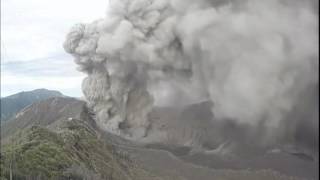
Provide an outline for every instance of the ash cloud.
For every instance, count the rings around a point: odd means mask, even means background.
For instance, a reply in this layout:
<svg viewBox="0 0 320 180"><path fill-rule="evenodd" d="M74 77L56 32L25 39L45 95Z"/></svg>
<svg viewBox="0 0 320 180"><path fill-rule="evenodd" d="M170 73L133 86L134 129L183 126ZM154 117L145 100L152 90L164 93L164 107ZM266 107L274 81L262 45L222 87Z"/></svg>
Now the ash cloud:
<svg viewBox="0 0 320 180"><path fill-rule="evenodd" d="M318 103L312 100L318 97L318 93L308 94L319 85L318 73L319 69L318 58L318 10L313 5L318 1L297 1L275 0L264 1L254 0L239 1L203 0L198 1L184 0L112 0L106 17L89 24L76 24L67 35L64 45L65 50L74 56L80 70L88 75L83 82L83 92L89 105L95 111L97 123L104 129L123 136L138 140L148 137L148 131L153 125L147 115L156 107L185 106L206 101L212 102L213 122L230 121L252 131L252 137L261 137L268 144L296 137L302 141L310 136L303 132L307 131L311 124L318 124ZM306 115L296 110L306 108L311 115ZM318 129L316 128L311 136L318 139ZM305 101L307 95L312 97Z"/></svg>

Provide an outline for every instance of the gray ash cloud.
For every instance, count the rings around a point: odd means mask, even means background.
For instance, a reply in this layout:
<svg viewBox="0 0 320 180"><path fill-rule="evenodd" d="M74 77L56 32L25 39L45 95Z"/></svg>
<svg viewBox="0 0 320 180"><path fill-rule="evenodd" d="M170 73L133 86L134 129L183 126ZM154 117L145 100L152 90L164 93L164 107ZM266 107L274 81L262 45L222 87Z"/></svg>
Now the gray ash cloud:
<svg viewBox="0 0 320 180"><path fill-rule="evenodd" d="M136 140L147 138L151 123L147 116L155 107L182 106L207 101L212 102L213 121L222 122L227 119L240 127L245 127L247 136L257 138L265 144L294 141L313 147L312 138L318 139L318 128L313 125L318 125L318 103L314 99L318 98L318 93L310 93L313 89L318 88L319 80L317 75L319 71L318 56L318 11L313 5L314 1L290 1L270 0L266 1L254 0L238 1L202 0L198 1L184 0L112 0L105 18L91 23L75 25L68 34L64 46L65 50L74 56L75 63L79 65L79 70L87 74L83 82L83 92L90 107L94 110L98 124L105 130Z"/></svg>

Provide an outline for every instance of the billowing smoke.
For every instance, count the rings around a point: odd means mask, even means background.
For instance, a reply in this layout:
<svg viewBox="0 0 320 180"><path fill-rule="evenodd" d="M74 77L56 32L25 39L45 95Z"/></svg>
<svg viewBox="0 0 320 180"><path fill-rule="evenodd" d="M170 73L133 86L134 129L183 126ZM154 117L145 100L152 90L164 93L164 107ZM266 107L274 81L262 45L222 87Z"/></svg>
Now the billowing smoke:
<svg viewBox="0 0 320 180"><path fill-rule="evenodd" d="M98 124L104 129L123 136L139 140L148 136L148 131L154 127L148 115L156 107L182 107L207 101L211 102L212 121L219 122L229 121L252 130L255 135L263 133L263 139L267 141L276 141L297 134L297 127L303 124L317 124L318 111L317 93L310 94L310 90L319 88L318 70L318 11L315 1L259 0L238 1L234 0L200 0L196 1L186 0L112 0L106 17L89 24L78 24L71 29L64 44L65 50L74 56L80 70L89 76L83 80L83 92L90 107L94 110ZM301 115L303 107L308 107L308 113L316 115Z"/></svg>

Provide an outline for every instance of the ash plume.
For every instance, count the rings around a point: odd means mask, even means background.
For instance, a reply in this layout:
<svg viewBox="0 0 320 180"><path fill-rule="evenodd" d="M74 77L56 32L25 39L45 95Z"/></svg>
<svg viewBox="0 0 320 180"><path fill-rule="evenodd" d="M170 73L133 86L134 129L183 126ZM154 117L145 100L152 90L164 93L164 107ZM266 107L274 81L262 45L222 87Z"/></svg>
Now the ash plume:
<svg viewBox="0 0 320 180"><path fill-rule="evenodd" d="M148 131L153 125L148 116L154 107L182 107L192 104L208 101L212 103L212 122L231 121L247 130L251 137L258 138L266 144L296 138L312 146L315 142L306 142L310 137L318 139L318 130L314 125L318 125L318 103L313 99L318 98L318 94L309 92L319 87L318 38L318 10L314 5L318 1L256 0L237 1L207 0L194 1L188 0L111 0L106 17L89 24L76 24L67 35L64 45L65 50L74 56L75 63L79 65L79 70L89 75L83 80L82 89L89 106L95 111L97 123L105 130L136 140L148 138ZM300 111L307 107L306 111Z"/></svg>

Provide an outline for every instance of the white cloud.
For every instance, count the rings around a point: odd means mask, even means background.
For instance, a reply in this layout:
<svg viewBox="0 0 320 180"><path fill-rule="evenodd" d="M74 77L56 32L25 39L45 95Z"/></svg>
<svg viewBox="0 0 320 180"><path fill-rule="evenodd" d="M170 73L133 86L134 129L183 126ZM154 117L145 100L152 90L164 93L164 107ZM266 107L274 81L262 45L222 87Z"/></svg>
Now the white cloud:
<svg viewBox="0 0 320 180"><path fill-rule="evenodd" d="M14 93L22 91L27 91L40 88L44 88L56 90L63 92L66 95L74 96L78 97L82 96L81 91L79 88L81 86L81 82L83 78L83 76L66 76L68 77L60 76L49 77L41 76L38 77L34 76L29 76L12 74L7 72L8 73L3 73L1 79L1 96L7 96Z"/></svg>
<svg viewBox="0 0 320 180"><path fill-rule="evenodd" d="M1 48L3 54L2 58L2 62L22 60L37 58L43 57L50 53L63 52L61 45L64 39L66 33L73 24L77 22L87 22L97 18L103 17L108 1L102 0L91 0L84 1L70 0L66 1L60 0L56 0L52 1L48 0L31 0L27 1L19 0L5 0L1 2L1 33L2 37ZM91 12L87 10L91 8Z"/></svg>
<svg viewBox="0 0 320 180"><path fill-rule="evenodd" d="M67 57L62 47L63 42L67 33L72 25L79 22L89 22L95 19L104 17L106 8L108 4L107 0L36 0L3 0L1 3L1 61L2 67L1 78L2 96L21 91L36 88L60 89L66 91L74 88L74 94L79 94L82 74L76 71L70 56ZM37 65L30 62L37 60ZM64 60L59 59L62 53ZM42 72L34 70L42 68ZM63 75L65 77L58 77L57 74ZM46 70L50 76L45 74ZM58 61L60 63L52 63ZM24 69L23 73L20 69Z"/></svg>

